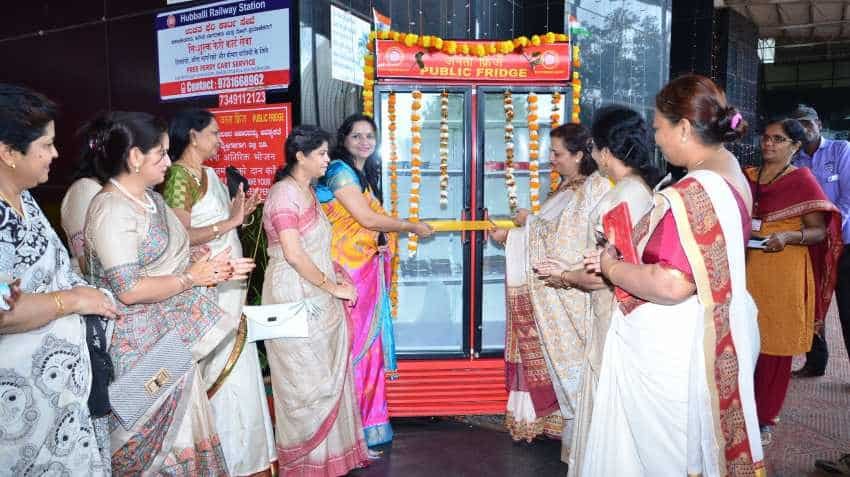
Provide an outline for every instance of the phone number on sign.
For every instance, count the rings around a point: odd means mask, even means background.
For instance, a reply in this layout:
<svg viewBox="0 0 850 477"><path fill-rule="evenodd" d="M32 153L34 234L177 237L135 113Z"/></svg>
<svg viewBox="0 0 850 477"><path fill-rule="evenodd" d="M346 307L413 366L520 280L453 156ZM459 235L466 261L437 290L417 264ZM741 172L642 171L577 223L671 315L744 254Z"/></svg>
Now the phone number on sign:
<svg viewBox="0 0 850 477"><path fill-rule="evenodd" d="M260 104L266 104L266 91L245 91L243 92L227 93L219 95L219 107L238 106Z"/></svg>

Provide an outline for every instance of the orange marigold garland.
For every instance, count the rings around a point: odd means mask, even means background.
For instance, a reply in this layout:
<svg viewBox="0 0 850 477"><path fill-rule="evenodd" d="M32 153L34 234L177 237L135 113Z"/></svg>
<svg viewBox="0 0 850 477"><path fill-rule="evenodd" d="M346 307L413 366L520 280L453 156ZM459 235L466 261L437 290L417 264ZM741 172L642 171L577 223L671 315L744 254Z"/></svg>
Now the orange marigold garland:
<svg viewBox="0 0 850 477"><path fill-rule="evenodd" d="M571 118L573 123L580 123L580 113L581 111L580 102L582 86L579 72L577 71L581 64L580 55L580 49L578 45L572 47L573 64L574 68L572 76L572 91L573 95L572 106L572 113Z"/></svg>
<svg viewBox="0 0 850 477"><path fill-rule="evenodd" d="M515 213L518 205L516 187L516 182L514 174L514 130L512 122L514 115L512 92L507 89L503 94L505 121L505 178L508 195L508 203L511 215Z"/></svg>
<svg viewBox="0 0 850 477"><path fill-rule="evenodd" d="M398 149L396 132L397 128L396 103L396 93L390 92L388 96L388 121L390 158L389 159L389 181L390 193L391 215L398 218L398 202L399 198L398 187ZM399 258L396 253L391 259L391 272L390 291L391 313L393 318L397 318L398 292L399 264Z"/></svg>
<svg viewBox="0 0 850 477"><path fill-rule="evenodd" d="M388 121L390 158L389 159L389 179L390 193L391 215L398 218L398 201L399 197L398 190L398 151L396 131L397 127L396 104L396 92L390 92L388 96Z"/></svg>
<svg viewBox="0 0 850 477"><path fill-rule="evenodd" d="M534 92L530 92L527 96L527 125L529 136L529 150L528 154L529 162L529 189L531 212L537 214L540 210L540 199L539 192L540 187L539 164L539 128L537 111L538 107L538 97Z"/></svg>
<svg viewBox="0 0 850 477"><path fill-rule="evenodd" d="M562 97L561 92L555 91L551 97L550 131L555 129L560 126L560 104ZM550 172L550 193L556 192L560 182L560 175L557 171L554 165L550 164L551 169Z"/></svg>
<svg viewBox="0 0 850 477"><path fill-rule="evenodd" d="M422 94L419 90L412 91L411 118L411 188L409 200L409 220L412 222L419 222L419 217L421 175L421 109L422 105L421 102ZM408 233L408 254L411 258L415 256L418 248L418 236L412 233Z"/></svg>
<svg viewBox="0 0 850 477"><path fill-rule="evenodd" d="M441 110L440 133L439 153L440 159L440 205L443 209L448 206L448 195L449 179L448 170L449 148L448 106L449 102L449 96L448 91L444 90L441 93Z"/></svg>
<svg viewBox="0 0 850 477"><path fill-rule="evenodd" d="M370 51L364 58L364 66L363 70L364 74L364 81L362 97L363 103L363 113L368 116L373 116L374 98L375 70L374 42L369 40L367 47Z"/></svg>

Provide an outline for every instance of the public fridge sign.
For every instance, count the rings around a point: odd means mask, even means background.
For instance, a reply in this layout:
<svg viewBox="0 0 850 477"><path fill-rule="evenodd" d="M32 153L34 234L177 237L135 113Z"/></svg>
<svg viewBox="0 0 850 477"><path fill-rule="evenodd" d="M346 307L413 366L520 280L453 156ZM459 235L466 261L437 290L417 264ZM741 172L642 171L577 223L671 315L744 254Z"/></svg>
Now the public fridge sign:
<svg viewBox="0 0 850 477"><path fill-rule="evenodd" d="M156 18L160 95L163 100L167 100L247 90L288 88L290 78L290 0L244 0L240 1L224 1L160 13Z"/></svg>

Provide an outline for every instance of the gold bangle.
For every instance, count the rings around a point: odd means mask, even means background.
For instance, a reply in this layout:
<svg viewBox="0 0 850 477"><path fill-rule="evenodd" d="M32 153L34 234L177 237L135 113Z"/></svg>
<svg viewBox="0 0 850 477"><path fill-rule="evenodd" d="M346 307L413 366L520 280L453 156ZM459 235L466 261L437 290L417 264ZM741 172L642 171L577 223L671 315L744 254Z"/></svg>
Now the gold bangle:
<svg viewBox="0 0 850 477"><path fill-rule="evenodd" d="M221 235L219 226L217 225L219 224L213 224L212 226L212 230L214 234L214 238L218 239Z"/></svg>
<svg viewBox="0 0 850 477"><path fill-rule="evenodd" d="M65 316L65 309L63 300L59 294L61 292L54 292L52 294L56 307L56 317L60 317Z"/></svg>

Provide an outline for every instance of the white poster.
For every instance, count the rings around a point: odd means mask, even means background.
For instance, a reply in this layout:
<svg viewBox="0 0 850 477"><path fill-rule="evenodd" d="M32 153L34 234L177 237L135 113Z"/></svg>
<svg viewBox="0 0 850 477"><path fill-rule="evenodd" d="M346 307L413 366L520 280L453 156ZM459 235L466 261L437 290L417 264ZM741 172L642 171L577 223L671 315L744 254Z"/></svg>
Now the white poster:
<svg viewBox="0 0 850 477"><path fill-rule="evenodd" d="M331 39L332 61L332 77L338 80L363 86L363 78L364 56L367 52L367 46L370 24L338 7L331 6Z"/></svg>
<svg viewBox="0 0 850 477"><path fill-rule="evenodd" d="M225 1L157 14L156 20L160 97L165 100L248 90L288 88L290 80L290 0L246 0L242 1Z"/></svg>

